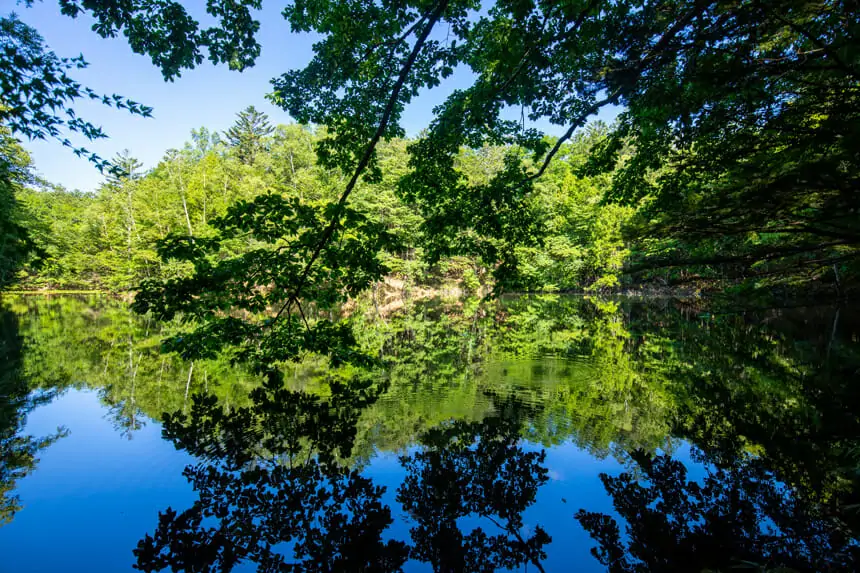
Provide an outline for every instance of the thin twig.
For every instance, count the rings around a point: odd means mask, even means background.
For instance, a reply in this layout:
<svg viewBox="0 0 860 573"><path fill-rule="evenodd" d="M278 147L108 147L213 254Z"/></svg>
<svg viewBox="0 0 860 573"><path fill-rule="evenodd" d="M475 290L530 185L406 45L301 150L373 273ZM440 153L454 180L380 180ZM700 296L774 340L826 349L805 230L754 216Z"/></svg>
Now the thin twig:
<svg viewBox="0 0 860 573"><path fill-rule="evenodd" d="M308 332L310 332L310 328L308 324L308 322L303 311L303 309L301 303L297 301L297 306L299 310L304 323Z"/></svg>

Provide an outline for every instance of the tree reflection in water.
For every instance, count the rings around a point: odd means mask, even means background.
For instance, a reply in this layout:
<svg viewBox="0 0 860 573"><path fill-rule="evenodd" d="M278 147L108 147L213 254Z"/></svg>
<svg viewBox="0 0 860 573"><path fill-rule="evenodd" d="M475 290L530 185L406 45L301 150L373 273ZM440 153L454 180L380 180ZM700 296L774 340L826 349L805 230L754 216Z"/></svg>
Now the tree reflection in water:
<svg viewBox="0 0 860 573"><path fill-rule="evenodd" d="M191 363L158 352L158 340L172 327L130 316L117 302L92 310L88 301L73 299L11 301L0 322L0 520L17 511L16 482L32 471L40 450L61 434L42 440L27 436L23 424L32 407L71 387L95 389L122 431L136 432L141 421L169 410L164 436L202 461L185 472L197 492L197 503L183 511L167 510L137 551L137 567L146 570L225 571L244 560L263 570L399 569L409 560L424 561L438 571L481 571L501 568L556 569L567 535L525 526L523 512L530 507L548 530L559 510L575 532L581 527L569 512L538 494L548 475L537 447L575 447L597 460L612 456L629 468L627 475L602 477L617 508L610 516L581 512L580 521L598 541L598 555L610 571L732 569L857 570L855 545L860 524L860 385L860 326L852 309L767 310L706 316L669 303L638 303L541 296L477 305L419 304L386 322L365 316L358 329L369 352L387 360L381 375L355 368L331 369L314 360L286 386L277 373L264 382L251 370L232 368L227 357ZM403 452L401 481L387 493L362 470L378 452ZM693 446L709 474L697 482L700 468L684 459L656 456L681 442ZM574 510L589 503L578 490L568 492ZM570 565L595 564L583 549ZM544 354L568 359L531 360Z"/></svg>
<svg viewBox="0 0 860 573"><path fill-rule="evenodd" d="M414 455L400 458L408 473L398 492L397 500L417 523L411 530L413 558L433 564L434 571L493 571L531 564L543 572L541 561L547 557L542 547L552 539L538 524L530 537L524 538L522 512L535 502L537 489L548 480L544 452L525 452L520 444L521 414L516 403L508 402L498 416L472 423L456 421L427 432L422 438L422 448ZM488 532L479 526L465 535L457 521L466 517L482 518L494 531Z"/></svg>
<svg viewBox="0 0 860 573"><path fill-rule="evenodd" d="M627 410L628 397L657 396L660 407L647 410L669 418L643 427L661 429L671 423L671 434L694 445L694 461L707 469L702 481L688 478L688 465L667 455L654 455L653 439L630 439L637 432L614 432L612 451L631 468L618 476L600 475L616 509L612 516L580 510L575 517L599 544L593 553L609 571L724 571L741 567L772 571L853 571L858 557L854 522L856 417L852 418L854 350L828 341L822 347L830 361L821 360L815 346L802 347L809 358L759 327L729 319L689 324L679 316L676 322L646 320L637 337L605 334L589 349L601 359L599 383L571 387L595 395L566 416L590 420L568 438L587 446L582 436L605 415ZM553 404L550 399L526 407L511 399L494 399L493 413L479 421L452 419L423 428L415 450L400 459L406 473L395 497L411 524L409 539L391 540L392 511L383 500L384 489L362 474L354 451L358 432L385 387L369 377L355 376L344 384L332 378L313 394L287 390L278 374L271 374L266 385L252 393L253 406L231 410L212 396L197 396L188 416L181 411L166 418L164 435L205 463L185 471L200 497L193 507L181 513L170 510L161 515L156 533L142 540L136 552L140 570L228 571L239 561L252 561L261 571L398 570L410 559L429 563L435 571L489 571L527 567L543 571L550 535L540 527L525 529L522 517L547 479L544 454L524 446L523 436L543 435ZM620 327L597 317L590 325ZM683 344L672 344L671 333L680 331ZM586 410L604 405L597 417ZM637 394L618 391L632 385Z"/></svg>
<svg viewBox="0 0 860 573"><path fill-rule="evenodd" d="M135 551L138 569L151 572L169 568L175 571L229 571L240 561L253 561L260 571L397 571L408 556L404 543L382 540L382 532L392 523L391 510L380 501L383 490L340 461L349 456L355 435L355 423L362 408L376 400L383 388L366 380L362 383L355 381L348 387L331 381L331 396L326 399L284 389L280 372L270 372L265 385L252 393L253 406L227 411L212 396L197 396L189 416L179 412L165 417L164 434L178 446L205 459L200 465L187 467L184 473L200 496L192 507L180 513L170 509L161 514L155 534L146 536ZM295 559L288 561L285 549L291 549Z"/></svg>
<svg viewBox="0 0 860 573"><path fill-rule="evenodd" d="M618 523L608 515L580 510L575 517L599 544L591 552L611 573L663 571L725 571L738 568L768 571L852 571L860 555L849 529L823 506L805 499L779 481L755 457L738 458L731 467L717 469L701 451L693 451L693 458L709 468L702 482L688 479L685 465L667 455L652 456L641 450L630 453L642 475L626 472L614 477L604 474L600 476L618 514L627 522L626 536L622 537Z"/></svg>
<svg viewBox="0 0 860 573"><path fill-rule="evenodd" d="M330 380L331 395L325 398L285 389L280 373L271 372L264 387L253 392L253 406L228 411L211 396L197 396L190 412L165 416L164 434L178 447L205 459L200 465L186 467L185 475L199 495L192 507L180 513L170 508L160 514L155 533L138 542L136 568L145 571L229 571L240 562L252 561L260 571L397 571L410 558L430 562L435 571L489 571L531 562L541 571L542 547L550 538L539 526L528 539L522 537L522 511L534 502L537 489L547 480L542 453L526 453L519 445L520 428L515 418L492 417L480 423L454 423L426 434L421 450L401 460L408 474L396 497L417 524L412 530L412 543L382 538L393 521L390 508L381 501L385 488L376 485L349 464L359 415L385 388L369 379L351 380L349 386ZM487 534L479 527L464 535L455 520L468 514L485 518L502 532Z"/></svg>
<svg viewBox="0 0 860 573"><path fill-rule="evenodd" d="M16 483L34 470L38 461L37 457L41 451L69 433L62 427L53 434L39 438L23 433L27 416L32 410L52 400L57 395L55 391L31 390L25 378L21 373L21 365L23 341L19 332L18 317L12 312L0 309L0 526L7 525L21 508L19 496L15 494Z"/></svg>

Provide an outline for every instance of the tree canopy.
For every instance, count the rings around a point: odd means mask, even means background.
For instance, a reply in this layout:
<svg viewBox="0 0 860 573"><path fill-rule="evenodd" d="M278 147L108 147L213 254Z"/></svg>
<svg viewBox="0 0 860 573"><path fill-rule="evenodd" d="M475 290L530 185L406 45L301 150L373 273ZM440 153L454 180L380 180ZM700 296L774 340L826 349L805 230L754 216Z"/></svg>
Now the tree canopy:
<svg viewBox="0 0 860 573"><path fill-rule="evenodd" d="M31 178L29 156L11 136L8 130L0 125L0 288L9 285L17 279L17 273L27 262L32 262L33 256L39 254L41 250L31 236L26 224L26 216L19 204L18 195L24 186Z"/></svg>
<svg viewBox="0 0 860 573"><path fill-rule="evenodd" d="M14 13L7 16L0 16L0 85L2 92L0 99L0 123L14 135L26 137L31 140L51 138L72 149L76 155L86 157L101 169L108 166L107 161L96 154L72 142L68 136L69 132L80 134L86 141L108 137L106 133L98 126L78 116L74 107L76 100L87 99L98 101L105 105L147 117L151 115L151 108L116 94L100 94L73 79L74 70L86 68L88 64L82 56L70 58L60 57L47 46L38 31L23 22Z"/></svg>

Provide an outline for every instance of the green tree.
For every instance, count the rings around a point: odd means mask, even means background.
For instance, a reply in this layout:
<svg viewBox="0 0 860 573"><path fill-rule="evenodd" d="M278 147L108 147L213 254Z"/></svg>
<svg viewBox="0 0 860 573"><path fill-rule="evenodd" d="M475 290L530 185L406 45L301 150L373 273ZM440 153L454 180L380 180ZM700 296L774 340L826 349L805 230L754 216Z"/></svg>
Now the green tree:
<svg viewBox="0 0 860 573"><path fill-rule="evenodd" d="M750 265L772 254L798 255L825 249L827 255L806 261L820 269L856 258L849 214L854 212L851 171L856 128L857 34L849 3L835 1L813 5L790 1L779 3L726 5L720 2L568 3L498 2L479 15L475 3L439 1L397 9L371 3L298 5L287 12L294 29L326 32L310 65L278 79L274 99L298 119L329 126L334 133L321 147L322 159L336 165L373 169L374 125L380 138L396 136L400 111L418 90L440 84L459 63L476 73L472 86L454 92L437 110L424 136L411 148L410 173L401 180L401 193L422 209L430 256L464 252L482 257L501 276L517 267L516 246L536 242L543 232L528 215L534 186L558 158L565 143L600 109L611 104L625 105L618 127L595 163L601 168L615 168L621 149L633 147L616 177L610 199L632 202L658 197L651 203L677 236L694 238L706 232L729 237L753 232L779 234L778 248L743 256ZM477 149L486 143L507 145L503 163L488 179L473 184L459 172L455 159L463 146ZM546 120L566 130L554 143L520 121L505 120L506 108L528 109L530 121ZM696 208L711 224L702 226L697 218L680 218L674 207L702 204ZM423 42L436 25L450 26L445 41ZM717 224L720 208L736 219ZM616 268L620 257L612 256L600 263ZM787 152L793 157L788 163L777 156Z"/></svg>
<svg viewBox="0 0 860 573"><path fill-rule="evenodd" d="M234 147L237 155L241 162L247 164L252 164L258 153L264 150L267 145L267 138L273 133L274 129L269 123L267 115L256 110L254 106L250 106L237 114L237 119L232 127L225 132L225 136L230 145Z"/></svg>
<svg viewBox="0 0 860 573"><path fill-rule="evenodd" d="M106 177L107 183L118 187L124 180L135 181L142 177L141 169L143 165L137 158L133 157L128 149L117 153L110 161L112 168Z"/></svg>
<svg viewBox="0 0 860 573"><path fill-rule="evenodd" d="M78 155L86 157L101 170L115 168L111 163L69 139L70 132L78 134L88 141L107 137L100 127L80 117L73 106L77 100L88 99L146 117L151 116L151 108L116 94L100 94L76 81L72 71L89 66L83 56L63 58L51 51L37 31L13 13L0 17L0 128L14 136L24 136L30 139L55 139ZM134 52L149 55L168 81L177 77L183 69L193 68L203 61L203 50L207 50L210 61L229 63L231 68L240 69L252 64L259 52L259 46L252 37L260 25L250 17L249 7L259 7L259 0L244 1L227 6L211 0L206 8L209 14L219 19L220 26L201 29L180 4L171 0L118 6L112 1L59 0L61 12L72 17L87 13L97 21L91 28L103 37L112 37L122 30ZM11 219L14 199L8 183L8 157L4 144L0 199L2 210L2 265L33 249L29 239ZM8 268L0 270L3 282L9 280ZM34 0L24 0L23 4L30 6Z"/></svg>
<svg viewBox="0 0 860 573"><path fill-rule="evenodd" d="M796 278L808 286L821 278L840 290L839 280L856 276L858 249L857 143L860 126L857 104L860 85L860 27L854 17L856 3L839 1L813 3L789 1L774 3L681 3L683 19L674 40L650 56L650 71L622 88L627 109L621 114L617 130L606 141L597 161L614 168L621 147L629 150L613 177L613 199L629 204L644 200L648 206L631 232L642 239L634 269L681 268L684 278L760 278L761 284L770 286L775 278Z"/></svg>
<svg viewBox="0 0 860 573"><path fill-rule="evenodd" d="M601 167L614 166L630 132L641 131L666 150L697 143L709 133L697 126L731 129L721 102L736 115L741 125L756 126L762 114L778 104L792 111L796 83L771 82L766 89L741 89L761 79L750 71L765 70L768 78L783 78L781 67L771 73L771 61L787 61L801 71L823 64L835 84L821 93L823 103L841 106L853 88L851 66L839 52L852 38L840 25L849 12L836 2L794 11L790 0L780 8L687 1L642 4L586 2L537 4L528 2L495 3L484 15L475 2L441 0L411 4L356 2L298 3L284 11L294 31L323 33L311 62L303 69L290 71L274 81L272 100L298 121L327 128L317 147L320 166L340 169L346 178L337 200L330 203L312 241L289 271L292 284L266 291L276 325L286 308L301 311L303 303L332 299L329 283L310 280L333 264L347 270L349 265L322 255L337 252L332 242L346 233L342 218L362 179L376 183L382 179L379 157L380 143L404 135L400 122L404 108L420 91L436 87L461 64L475 72L471 87L453 92L436 110L428 128L410 148L409 171L399 180L398 193L422 213L421 235L429 261L456 254L474 255L492 270L500 285L517 274L519 247L540 245L546 234L534 207L536 187L580 128L599 110L614 103L626 105L619 127L603 146ZM610 210L589 221L596 249L588 262L597 287L614 283L625 249L617 231L630 213ZM204 281L182 292L148 282L139 309L152 309L209 297L203 290L217 287ZM651 161L643 171L643 160L653 157L644 140L635 142L635 153L614 179L617 190L624 181L646 181L657 167L669 167ZM677 83L679 73L690 77L679 85L705 86L675 115L655 107ZM505 108L528 108L530 121L546 120L566 130L558 140L549 140L538 130L503 118ZM477 156L479 177L465 175L458 160L464 147L479 151L487 145L501 147L500 158ZM816 58L804 57L819 36L803 27L811 21L833 33L837 48L815 48ZM754 64L740 73L724 60L724 45L738 45ZM230 266L231 280L250 278L264 286L248 258ZM274 331L242 324L240 330L263 348ZM223 319L214 317L199 333L223 332ZM720 88L708 90L723 73L740 84L720 80ZM840 115L839 126L852 126L850 113ZM444 40L433 35L442 26L448 30ZM361 264L349 270L366 276ZM791 137L796 131L780 130L781 137ZM646 187L634 189L641 198Z"/></svg>
<svg viewBox="0 0 860 573"><path fill-rule="evenodd" d="M18 271L35 256L39 255L43 252L37 245L28 229L28 215L20 203L19 197L25 185L32 179L29 156L12 136L7 128L0 126L0 288L5 287L16 280Z"/></svg>
<svg viewBox="0 0 860 573"><path fill-rule="evenodd" d="M634 250L641 270L680 265L701 279L794 275L830 280L836 285L854 277L857 249L853 169L857 127L857 30L851 1L831 0L813 5L797 0L766 4L684 0L669 2L497 2L482 9L474 0L385 2L301 2L284 11L293 31L320 33L312 62L275 79L272 100L300 122L321 127L322 139L316 145L322 169L341 169L345 178L333 203L346 207L362 178L378 182L382 176L377 146L403 135L402 112L418 93L438 87L461 65L473 73L471 85L448 96L409 151L409 170L399 178L398 194L423 216L419 236L429 261L463 253L479 259L505 284L515 281L520 263L565 279L578 274L597 288L614 285L630 244L620 239L619 226L644 239ZM260 0L231 3L207 2L207 12L219 22L213 27L200 26L177 1L167 0L117 7L109 2L61 1L66 15L89 14L96 19L95 32L107 37L123 32L134 50L149 55L168 80L208 58L243 70L260 53L252 11ZM641 209L640 217L629 226L630 210L607 207L584 219L592 230L591 249L585 256L569 232L543 224L535 208L544 180L589 118L610 104L625 106L613 133L604 139L587 172L612 172L612 192L593 195ZM38 84L26 79L42 72L39 56L47 50L35 34L8 18L9 55L7 91L23 103L27 92L46 86L32 105L68 111L50 98L86 95L84 90L56 95L49 88L74 62L57 60ZM9 120L16 132L37 134L59 116L27 111L29 103L10 105ZM462 169L461 153L476 153L487 146L495 148L492 168L477 179ZM333 212L306 264L308 276L339 225ZM534 126L543 121L563 130L554 141ZM239 156L246 162L255 154L253 136ZM303 278L289 297L293 305L306 286ZM90 138L101 133L67 120ZM248 114L245 133L253 133L255 120ZM448 28L444 41L435 33Z"/></svg>

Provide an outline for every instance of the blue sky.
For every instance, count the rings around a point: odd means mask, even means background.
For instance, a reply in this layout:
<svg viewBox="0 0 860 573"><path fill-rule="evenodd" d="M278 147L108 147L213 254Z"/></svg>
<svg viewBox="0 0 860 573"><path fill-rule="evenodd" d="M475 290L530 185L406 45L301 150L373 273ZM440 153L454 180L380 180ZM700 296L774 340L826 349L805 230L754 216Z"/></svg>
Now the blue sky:
<svg viewBox="0 0 860 573"><path fill-rule="evenodd" d="M184 71L182 77L171 83L166 82L148 58L133 53L123 38L103 39L90 30L91 20L84 18L72 19L60 14L57 0L44 0L28 8L22 5L13 8L22 20L39 30L50 47L60 56L84 55L91 67L75 73L75 78L98 92L120 94L154 108L153 118L141 118L91 102L80 102L75 106L79 116L103 127L109 138L95 142L75 141L107 158L126 148L148 167L154 166L167 149L181 147L189 137L191 129L204 127L221 132L231 126L237 112L251 104L268 114L274 123L291 123L290 116L264 99L271 88L270 79L290 69L304 66L312 57L313 36L292 34L280 13L285 2L264 2L264 8L258 15L261 25L259 41L262 46L262 54L253 68L240 73L206 63L194 70ZM37 170L47 179L71 189L92 190L102 181L102 175L89 163L55 141L25 142L24 146L30 151ZM452 90L469 85L470 74L461 70L435 90L418 97L405 111L403 124L409 135L415 135L429 123L433 107L442 101ZM204 1L185 2L192 14L203 14ZM601 115L601 119L612 119L616 110L608 110ZM548 132L558 134L561 128L550 128Z"/></svg>

